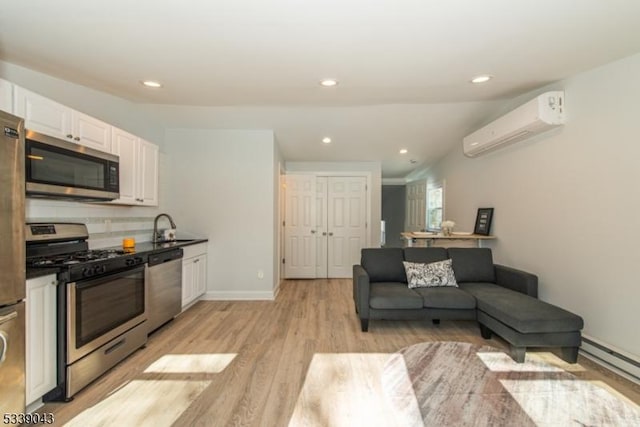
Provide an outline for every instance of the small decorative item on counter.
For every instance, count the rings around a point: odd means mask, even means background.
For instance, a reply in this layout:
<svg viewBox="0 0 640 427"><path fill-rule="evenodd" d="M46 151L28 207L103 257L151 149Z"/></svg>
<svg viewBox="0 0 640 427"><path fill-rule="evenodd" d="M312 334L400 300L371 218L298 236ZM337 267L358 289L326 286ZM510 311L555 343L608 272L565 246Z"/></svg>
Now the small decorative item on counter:
<svg viewBox="0 0 640 427"><path fill-rule="evenodd" d="M133 238L124 238L123 241L122 246L124 251L129 252L133 252L135 249L135 239Z"/></svg>
<svg viewBox="0 0 640 427"><path fill-rule="evenodd" d="M167 229L163 230L163 240L166 241L175 241L176 239L176 230L174 229Z"/></svg>
<svg viewBox="0 0 640 427"><path fill-rule="evenodd" d="M441 226L442 234L446 236L451 236L451 233L455 225L455 221L446 220L441 223Z"/></svg>

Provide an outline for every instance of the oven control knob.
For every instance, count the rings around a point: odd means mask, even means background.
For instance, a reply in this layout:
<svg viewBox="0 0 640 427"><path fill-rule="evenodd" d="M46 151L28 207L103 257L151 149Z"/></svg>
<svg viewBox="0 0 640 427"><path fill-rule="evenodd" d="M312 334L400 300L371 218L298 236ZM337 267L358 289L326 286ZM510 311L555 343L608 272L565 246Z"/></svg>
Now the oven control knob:
<svg viewBox="0 0 640 427"><path fill-rule="evenodd" d="M106 265L102 265L100 266L96 266L95 271L96 274L106 273Z"/></svg>
<svg viewBox="0 0 640 427"><path fill-rule="evenodd" d="M82 271L83 278L84 277L88 277L92 275L93 273L91 269L89 268L84 268Z"/></svg>
<svg viewBox="0 0 640 427"><path fill-rule="evenodd" d="M135 257L134 259L136 264L140 264L143 263L143 259L140 257Z"/></svg>
<svg viewBox="0 0 640 427"><path fill-rule="evenodd" d="M135 260L133 258L129 258L128 260L127 258L125 262L127 266L131 266L135 264Z"/></svg>

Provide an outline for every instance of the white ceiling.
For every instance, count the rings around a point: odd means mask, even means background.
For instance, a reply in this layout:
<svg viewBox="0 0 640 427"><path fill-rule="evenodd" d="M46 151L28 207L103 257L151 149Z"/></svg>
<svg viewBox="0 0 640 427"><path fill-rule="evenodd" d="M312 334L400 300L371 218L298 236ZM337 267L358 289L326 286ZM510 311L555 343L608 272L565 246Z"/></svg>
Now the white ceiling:
<svg viewBox="0 0 640 427"><path fill-rule="evenodd" d="M461 0L439 1L417 0L112 0L105 2L78 0L0 0L0 59L140 103L212 107L201 111L208 127L273 129L286 160L305 161L366 160L381 161L384 177L402 177L419 165L428 165L446 153L500 104L494 101L509 98L640 51L640 0ZM470 85L470 78L486 72L496 77L485 85ZM157 79L165 85L161 90L148 90L138 83L144 79ZM338 78L340 85L327 89L319 86L318 80L328 77ZM335 142L325 147L318 141L328 134ZM398 149L409 148L409 154L400 157ZM166 111L178 111L171 107L160 107Z"/></svg>

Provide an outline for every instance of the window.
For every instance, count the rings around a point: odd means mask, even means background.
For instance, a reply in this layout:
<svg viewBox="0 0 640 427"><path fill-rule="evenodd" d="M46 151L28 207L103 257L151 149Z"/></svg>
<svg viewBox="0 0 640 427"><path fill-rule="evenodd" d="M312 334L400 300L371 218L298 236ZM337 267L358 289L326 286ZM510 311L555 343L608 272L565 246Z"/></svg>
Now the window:
<svg viewBox="0 0 640 427"><path fill-rule="evenodd" d="M442 182L431 184L427 187L427 230L440 230L443 219L444 201L444 186Z"/></svg>

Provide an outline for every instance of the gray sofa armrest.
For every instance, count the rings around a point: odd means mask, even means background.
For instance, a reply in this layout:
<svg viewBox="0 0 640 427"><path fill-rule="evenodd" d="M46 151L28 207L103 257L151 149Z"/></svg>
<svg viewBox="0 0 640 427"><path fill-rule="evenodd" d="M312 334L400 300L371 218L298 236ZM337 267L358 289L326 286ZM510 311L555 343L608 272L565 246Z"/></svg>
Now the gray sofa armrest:
<svg viewBox="0 0 640 427"><path fill-rule="evenodd" d="M537 298L538 296L538 278L536 275L520 270L496 264L495 263L496 284L503 287L531 296Z"/></svg>
<svg viewBox="0 0 640 427"><path fill-rule="evenodd" d="M355 306L361 320L362 319L369 319L369 309L370 287L369 275L361 265L353 265L353 294Z"/></svg>

